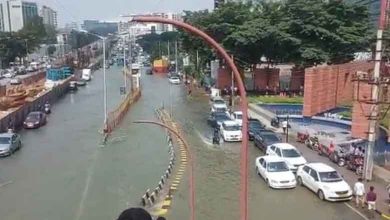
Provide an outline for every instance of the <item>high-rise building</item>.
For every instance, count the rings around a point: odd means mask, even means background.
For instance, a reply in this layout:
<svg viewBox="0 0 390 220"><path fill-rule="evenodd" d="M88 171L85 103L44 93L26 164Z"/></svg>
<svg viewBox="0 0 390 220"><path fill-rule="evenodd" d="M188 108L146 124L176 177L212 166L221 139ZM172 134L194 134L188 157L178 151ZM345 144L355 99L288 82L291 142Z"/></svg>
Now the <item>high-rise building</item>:
<svg viewBox="0 0 390 220"><path fill-rule="evenodd" d="M38 9L37 4L33 2L29 2L18 0L3 0L1 3L2 6L0 8L1 10L0 15L2 15L1 19L2 23L0 26L2 28L1 31L10 32L14 32L18 31L23 28L26 23L34 17L38 16Z"/></svg>
<svg viewBox="0 0 390 220"><path fill-rule="evenodd" d="M40 11L40 15L43 19L43 23L46 25L49 25L53 27L57 28L58 24L57 17L57 12L49 7L45 6L43 6Z"/></svg>

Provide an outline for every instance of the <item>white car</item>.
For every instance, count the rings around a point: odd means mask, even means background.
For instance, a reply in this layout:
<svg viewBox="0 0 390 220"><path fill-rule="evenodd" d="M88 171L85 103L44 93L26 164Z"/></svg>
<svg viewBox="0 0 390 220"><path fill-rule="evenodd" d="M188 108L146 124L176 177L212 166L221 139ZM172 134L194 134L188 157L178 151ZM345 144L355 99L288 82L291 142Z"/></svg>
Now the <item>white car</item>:
<svg viewBox="0 0 390 220"><path fill-rule="evenodd" d="M294 173L288 168L288 166L284 160L278 157L274 156L263 156L257 158L255 163L256 167L256 171L258 175L262 177L270 188L282 189L283 188L295 188L297 184Z"/></svg>
<svg viewBox="0 0 390 220"><path fill-rule="evenodd" d="M18 78L13 78L10 80L10 84L13 85L18 85L22 84L22 81Z"/></svg>
<svg viewBox="0 0 390 220"><path fill-rule="evenodd" d="M180 84L181 81L179 77L175 76L173 76L169 78L169 82L173 84Z"/></svg>
<svg viewBox="0 0 390 220"><path fill-rule="evenodd" d="M306 160L296 148L290 144L286 143L277 143L271 145L267 147L266 154L267 155L277 156L285 160L290 170L294 172L296 172L299 166L301 166L307 163L307 161Z"/></svg>
<svg viewBox="0 0 390 220"><path fill-rule="evenodd" d="M242 126L242 121L243 115L242 111L237 111L233 112L231 116L232 120L236 122L241 126Z"/></svg>
<svg viewBox="0 0 390 220"><path fill-rule="evenodd" d="M223 122L220 128L220 132L221 136L225 142L234 141L242 141L242 137L241 126L240 126L234 121L229 120Z"/></svg>
<svg viewBox="0 0 390 220"><path fill-rule="evenodd" d="M352 192L351 188L345 181L337 171L331 167L325 164L321 163L309 163L299 168L297 172L297 178L298 184L305 186L314 192L321 200L334 201L347 201L352 199Z"/></svg>

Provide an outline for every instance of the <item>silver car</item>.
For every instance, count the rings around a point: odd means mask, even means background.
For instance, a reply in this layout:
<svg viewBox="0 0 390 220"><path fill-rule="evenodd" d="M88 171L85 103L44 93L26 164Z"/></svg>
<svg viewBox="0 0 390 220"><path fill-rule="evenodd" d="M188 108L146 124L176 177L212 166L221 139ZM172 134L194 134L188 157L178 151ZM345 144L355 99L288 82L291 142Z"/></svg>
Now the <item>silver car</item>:
<svg viewBox="0 0 390 220"><path fill-rule="evenodd" d="M1 134L0 135L0 156L9 156L14 152L22 147L22 145L19 134L13 133L3 133Z"/></svg>

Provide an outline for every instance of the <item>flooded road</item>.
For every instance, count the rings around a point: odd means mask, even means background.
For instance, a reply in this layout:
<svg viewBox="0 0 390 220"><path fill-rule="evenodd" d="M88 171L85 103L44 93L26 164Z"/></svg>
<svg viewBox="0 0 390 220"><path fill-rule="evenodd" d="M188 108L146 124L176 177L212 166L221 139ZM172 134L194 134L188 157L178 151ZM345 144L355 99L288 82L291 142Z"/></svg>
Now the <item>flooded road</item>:
<svg viewBox="0 0 390 220"><path fill-rule="evenodd" d="M195 157L196 211L197 219L214 219L235 220L239 218L239 144L225 144L218 146L211 145L210 137L211 131L206 122L209 110L208 102L206 96L188 98L182 85L170 85L165 77L144 75L141 79L142 89L141 99L133 106L119 127L113 134L105 147L100 144L102 136L97 132L101 129L103 119L102 92L102 73L97 71L93 80L86 88L82 88L75 94L69 94L55 104L47 125L37 130L22 131L23 149L10 157L0 159L0 209L1 219L8 220L85 220L100 220L115 219L122 210L130 206L139 206L140 198L146 189L155 187L168 164L168 151L164 131L160 128L149 125L132 124L133 121L141 119L156 119L154 110L162 105L169 107L172 100L173 116L180 124L187 138ZM250 158L249 195L249 219L320 219L354 220L362 218L342 203L331 203L319 201L316 196L306 189L298 187L292 190L270 190L254 172L254 158L262 154L250 144L249 149ZM168 219L189 219L188 199L188 180L184 180L174 197ZM119 89L123 82L119 67L113 67L107 72L109 94L108 103L111 109L120 100ZM170 89L173 99L169 98Z"/></svg>

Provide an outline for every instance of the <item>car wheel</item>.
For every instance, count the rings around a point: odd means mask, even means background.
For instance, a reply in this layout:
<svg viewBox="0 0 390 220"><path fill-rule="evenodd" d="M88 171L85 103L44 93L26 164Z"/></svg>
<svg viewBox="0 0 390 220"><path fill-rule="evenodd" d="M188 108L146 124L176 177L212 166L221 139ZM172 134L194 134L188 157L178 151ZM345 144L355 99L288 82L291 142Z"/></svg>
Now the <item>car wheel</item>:
<svg viewBox="0 0 390 220"><path fill-rule="evenodd" d="M320 200L324 201L325 199L325 198L324 194L322 190L319 190L317 194Z"/></svg>
<svg viewBox="0 0 390 220"><path fill-rule="evenodd" d="M260 173L258 168L256 166L256 171L257 175L261 176L260 175Z"/></svg>
<svg viewBox="0 0 390 220"><path fill-rule="evenodd" d="M22 145L21 141L19 141L17 149L19 149L17 150L21 149Z"/></svg>
<svg viewBox="0 0 390 220"><path fill-rule="evenodd" d="M270 184L270 182L267 178L266 181L266 183L269 188L272 188Z"/></svg>
<svg viewBox="0 0 390 220"><path fill-rule="evenodd" d="M301 186L303 186L303 182L301 177L299 176L298 175L297 180L298 184Z"/></svg>

